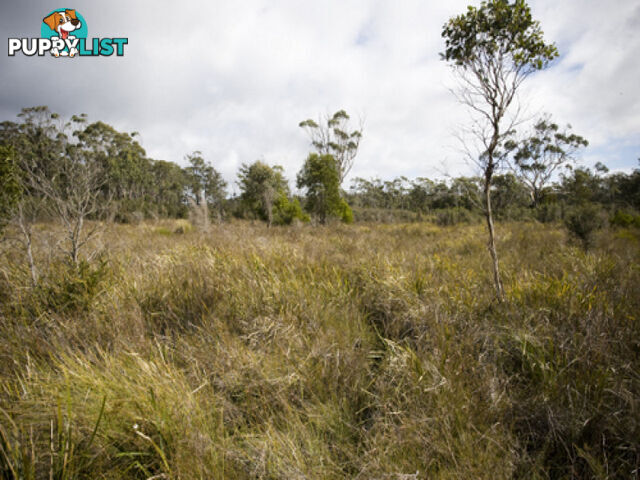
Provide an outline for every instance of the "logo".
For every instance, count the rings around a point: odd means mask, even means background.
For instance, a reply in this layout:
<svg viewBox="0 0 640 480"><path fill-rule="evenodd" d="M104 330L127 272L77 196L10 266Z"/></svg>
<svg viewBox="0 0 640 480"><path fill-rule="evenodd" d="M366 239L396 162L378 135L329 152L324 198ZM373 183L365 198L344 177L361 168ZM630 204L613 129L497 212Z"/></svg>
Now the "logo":
<svg viewBox="0 0 640 480"><path fill-rule="evenodd" d="M128 38L88 38L87 24L83 16L74 9L62 8L53 11L43 18L41 25L41 38L8 38L8 56L14 56L19 52L27 56L42 56L48 53L57 58L62 57L73 58L78 56L85 57L110 56L114 55L119 56L124 56L124 48L128 43Z"/></svg>

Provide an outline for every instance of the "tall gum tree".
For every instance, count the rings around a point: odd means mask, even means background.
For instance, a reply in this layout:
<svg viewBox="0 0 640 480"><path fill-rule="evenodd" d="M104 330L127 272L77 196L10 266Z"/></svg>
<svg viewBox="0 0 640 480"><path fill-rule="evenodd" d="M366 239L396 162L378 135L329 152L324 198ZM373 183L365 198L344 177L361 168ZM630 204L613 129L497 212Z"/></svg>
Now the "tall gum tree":
<svg viewBox="0 0 640 480"><path fill-rule="evenodd" d="M497 299L504 301L504 289L501 281L491 201L491 191L493 175L505 159L503 144L507 136L512 132L517 116L516 94L525 79L535 72L544 69L558 54L555 45L545 43L539 22L533 20L530 9L525 1L490 0L482 2L479 7L469 6L465 13L451 18L443 27L442 35L445 40L445 50L440 57L449 63L455 71L461 83L455 94L460 102L467 107L471 115L471 127L469 131L479 146L479 154L471 159L482 169L483 183L483 207L489 234L488 248L492 259L493 275Z"/></svg>
<svg viewBox="0 0 640 480"><path fill-rule="evenodd" d="M332 155L338 168L339 180L340 186L352 167L359 148L363 130L363 121L361 120L358 128L351 130L349 123L350 117L345 110L339 110L330 117L320 118L319 123L311 119L300 122L299 126L307 132L313 146L321 156L326 155Z"/></svg>

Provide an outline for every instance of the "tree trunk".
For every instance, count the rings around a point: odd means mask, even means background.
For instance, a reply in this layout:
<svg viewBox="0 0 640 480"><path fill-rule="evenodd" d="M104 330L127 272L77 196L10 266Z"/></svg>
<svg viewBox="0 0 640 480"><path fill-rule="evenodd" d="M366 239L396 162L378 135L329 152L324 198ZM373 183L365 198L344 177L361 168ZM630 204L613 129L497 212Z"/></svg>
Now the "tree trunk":
<svg viewBox="0 0 640 480"><path fill-rule="evenodd" d="M270 188L267 187L263 193L264 206L267 218L267 228L271 228L273 220L273 199L275 195Z"/></svg>
<svg viewBox="0 0 640 480"><path fill-rule="evenodd" d="M500 276L498 256L495 241L495 233L492 213L491 200L491 194L490 189L491 185L491 181L490 177L485 177L484 193L485 199L485 215L489 232L489 238L488 247L492 260L493 268L494 284L496 291L496 296L499 302L504 301L504 292Z"/></svg>
<svg viewBox="0 0 640 480"><path fill-rule="evenodd" d="M539 205L541 194L541 192L537 189L539 188L534 187L532 191L533 209L537 208Z"/></svg>
<svg viewBox="0 0 640 480"><path fill-rule="evenodd" d="M69 234L71 246L70 256L73 265L77 267L79 258L80 238L82 233L83 225L83 219L81 215L75 223L75 224Z"/></svg>

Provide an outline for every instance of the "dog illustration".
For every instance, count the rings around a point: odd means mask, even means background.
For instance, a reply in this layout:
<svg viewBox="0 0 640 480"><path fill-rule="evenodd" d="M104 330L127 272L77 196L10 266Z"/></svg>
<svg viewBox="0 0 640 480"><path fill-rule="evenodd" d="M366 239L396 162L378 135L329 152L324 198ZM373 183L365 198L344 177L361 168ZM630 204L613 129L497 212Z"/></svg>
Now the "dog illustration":
<svg viewBox="0 0 640 480"><path fill-rule="evenodd" d="M75 10L67 9L63 12L55 12L43 19L43 22L59 35L59 38L64 41L68 38L74 39L76 37L70 35L70 33L82 27L81 21L77 19ZM51 51L53 55L57 57L62 56L67 56L74 57L79 51L75 48L71 48L70 51L60 50L54 47Z"/></svg>

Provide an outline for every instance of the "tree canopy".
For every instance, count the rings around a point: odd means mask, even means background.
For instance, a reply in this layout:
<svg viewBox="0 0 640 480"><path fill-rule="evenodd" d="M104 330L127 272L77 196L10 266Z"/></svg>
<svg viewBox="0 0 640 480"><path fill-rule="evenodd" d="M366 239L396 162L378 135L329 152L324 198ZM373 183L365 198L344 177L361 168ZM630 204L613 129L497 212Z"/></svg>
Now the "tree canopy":
<svg viewBox="0 0 640 480"><path fill-rule="evenodd" d="M330 117L320 119L319 123L311 119L300 122L299 126L306 130L311 140L312 145L320 155L332 155L336 163L337 170L339 175L340 186L352 167L361 141L363 128L361 124L358 128L351 130L349 123L350 117L345 110L339 110Z"/></svg>
<svg viewBox="0 0 640 480"><path fill-rule="evenodd" d="M538 205L541 199L544 187L548 184L557 169L573 159L575 154L580 148L588 146L588 141L582 137L570 132L570 126L563 130L555 123L551 121L550 116L545 116L537 121L531 132L519 141L508 141L505 145L507 150L513 150L513 161L515 170L530 190L532 201L534 206Z"/></svg>
<svg viewBox="0 0 640 480"><path fill-rule="evenodd" d="M353 220L352 214L349 207L340 195L338 166L332 155L328 154L322 155L310 153L297 177L297 187L306 189L306 199L305 208L317 217L320 223L325 223L330 216L337 216L348 222Z"/></svg>
<svg viewBox="0 0 640 480"><path fill-rule="evenodd" d="M240 198L245 208L250 214L254 215L270 224L273 222L273 207L276 199L282 195L287 196L289 192L288 186L283 174L283 168L277 165L272 167L259 160L250 165L243 164L240 169L238 175L238 184L242 192Z"/></svg>

